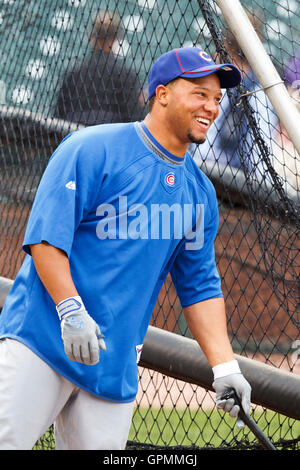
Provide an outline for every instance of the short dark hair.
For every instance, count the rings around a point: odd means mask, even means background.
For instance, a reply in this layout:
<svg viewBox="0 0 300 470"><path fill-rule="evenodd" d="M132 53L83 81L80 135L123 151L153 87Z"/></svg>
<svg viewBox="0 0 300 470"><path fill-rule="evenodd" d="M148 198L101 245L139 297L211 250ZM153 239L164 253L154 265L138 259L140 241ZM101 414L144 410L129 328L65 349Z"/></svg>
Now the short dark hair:
<svg viewBox="0 0 300 470"><path fill-rule="evenodd" d="M157 96L153 95L148 102L148 110L150 113L152 109L155 101L156 97Z"/></svg>

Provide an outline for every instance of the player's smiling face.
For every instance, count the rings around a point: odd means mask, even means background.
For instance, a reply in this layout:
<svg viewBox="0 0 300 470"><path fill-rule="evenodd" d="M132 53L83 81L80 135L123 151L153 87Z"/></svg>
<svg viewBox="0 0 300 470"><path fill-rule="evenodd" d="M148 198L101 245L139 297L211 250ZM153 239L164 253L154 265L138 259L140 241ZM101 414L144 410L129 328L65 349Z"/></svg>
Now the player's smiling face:
<svg viewBox="0 0 300 470"><path fill-rule="evenodd" d="M180 78L175 81L169 87L168 113L167 114L170 126L182 143L204 143L208 130L219 114L219 104L222 96L219 79L215 73L208 76L194 79L184 79Z"/></svg>

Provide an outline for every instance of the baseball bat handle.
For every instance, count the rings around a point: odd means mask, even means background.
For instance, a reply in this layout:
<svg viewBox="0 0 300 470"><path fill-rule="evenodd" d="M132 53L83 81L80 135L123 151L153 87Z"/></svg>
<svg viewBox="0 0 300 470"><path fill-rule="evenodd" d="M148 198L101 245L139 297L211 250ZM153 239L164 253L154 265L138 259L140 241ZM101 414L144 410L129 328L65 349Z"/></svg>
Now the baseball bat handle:
<svg viewBox="0 0 300 470"><path fill-rule="evenodd" d="M227 399L234 398L235 402L240 408L239 414L239 418L243 421L257 438L264 448L268 450L277 450L276 448L263 432L254 420L247 414L243 411L242 405L239 398L234 390L230 390L223 395L221 399Z"/></svg>

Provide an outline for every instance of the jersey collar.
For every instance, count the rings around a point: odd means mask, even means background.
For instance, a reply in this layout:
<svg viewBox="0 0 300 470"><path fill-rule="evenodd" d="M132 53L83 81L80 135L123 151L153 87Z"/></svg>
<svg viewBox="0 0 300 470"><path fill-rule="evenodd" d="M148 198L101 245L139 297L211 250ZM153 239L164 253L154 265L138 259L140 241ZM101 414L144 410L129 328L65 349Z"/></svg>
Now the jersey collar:
<svg viewBox="0 0 300 470"><path fill-rule="evenodd" d="M173 154L163 147L154 137L150 132L143 121L137 123L138 130L142 138L147 145L154 153L164 160L173 163L179 165L183 163L186 157L181 158Z"/></svg>

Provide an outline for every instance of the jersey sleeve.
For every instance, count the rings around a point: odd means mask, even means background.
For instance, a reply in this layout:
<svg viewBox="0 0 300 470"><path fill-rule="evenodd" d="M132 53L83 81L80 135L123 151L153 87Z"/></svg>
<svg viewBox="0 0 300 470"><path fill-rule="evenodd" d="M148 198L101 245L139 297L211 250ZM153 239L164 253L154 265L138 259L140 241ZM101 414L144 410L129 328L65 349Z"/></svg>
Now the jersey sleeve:
<svg viewBox="0 0 300 470"><path fill-rule="evenodd" d="M199 230L203 229L203 244L197 249L188 249L188 244L184 238L179 252L174 261L171 271L171 276L181 303L182 307L186 307L202 301L223 296L221 285L221 280L216 266L214 245L219 223L219 217L217 200L214 196L212 207L205 209L203 228L199 227Z"/></svg>
<svg viewBox="0 0 300 470"><path fill-rule="evenodd" d="M66 137L58 147L50 159L39 185L28 222L23 243L23 250L30 255L30 245L45 241L54 246L61 249L69 256L71 251L75 231L91 209L98 187L100 190L103 173L104 153L97 147L97 153L93 147L93 142L88 145L81 136L80 131Z"/></svg>

